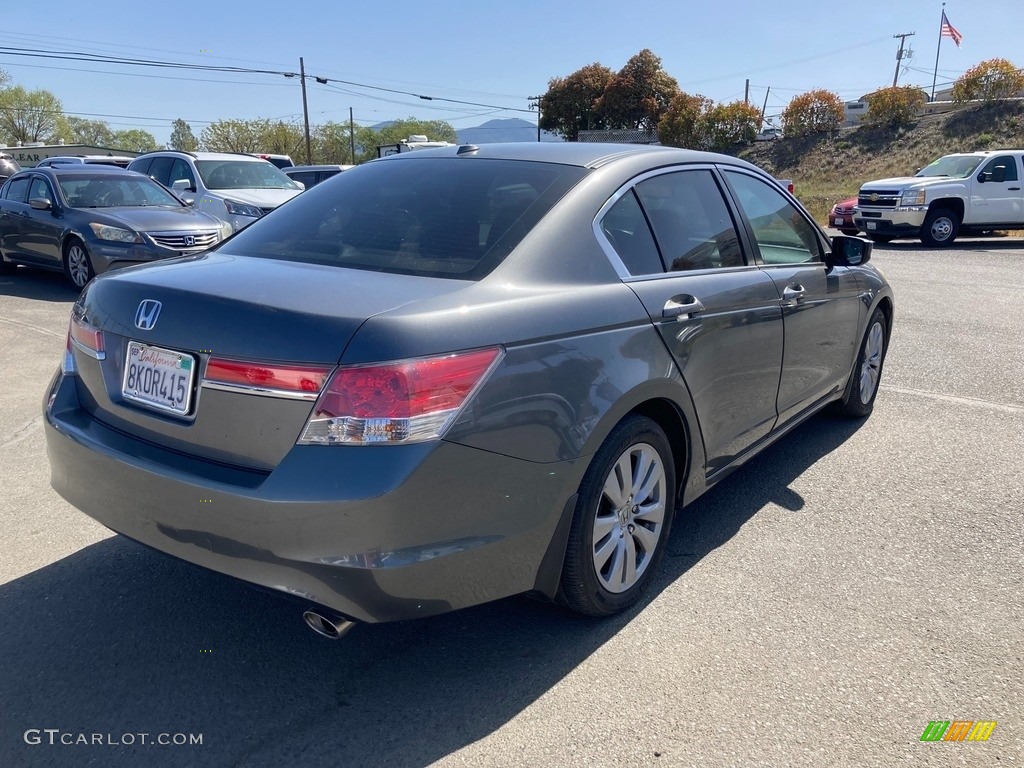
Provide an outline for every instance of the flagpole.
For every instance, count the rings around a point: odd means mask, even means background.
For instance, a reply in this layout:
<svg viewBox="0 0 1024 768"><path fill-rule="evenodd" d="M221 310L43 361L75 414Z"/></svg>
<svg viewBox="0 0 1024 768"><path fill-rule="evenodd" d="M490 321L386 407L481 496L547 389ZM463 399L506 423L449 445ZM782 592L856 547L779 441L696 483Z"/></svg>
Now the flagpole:
<svg viewBox="0 0 1024 768"><path fill-rule="evenodd" d="M937 71L939 60L939 56L941 48L942 36L942 30L944 14L945 2L942 2L942 14L940 17L940 28L937 46L935 65L933 76L933 81L930 101L935 101L935 92L937 77Z"/></svg>

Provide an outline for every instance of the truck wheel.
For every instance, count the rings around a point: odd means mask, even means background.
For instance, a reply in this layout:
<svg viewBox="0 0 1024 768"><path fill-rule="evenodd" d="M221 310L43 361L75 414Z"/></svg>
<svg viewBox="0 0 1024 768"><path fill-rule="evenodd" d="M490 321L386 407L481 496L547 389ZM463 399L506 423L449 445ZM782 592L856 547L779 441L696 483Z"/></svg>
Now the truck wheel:
<svg viewBox="0 0 1024 768"><path fill-rule="evenodd" d="M871 241L877 244L887 244L894 238L887 236L869 234L868 237Z"/></svg>
<svg viewBox="0 0 1024 768"><path fill-rule="evenodd" d="M961 224L957 215L948 209L938 208L929 212L922 228L920 238L923 244L932 247L941 247L951 245L956 238Z"/></svg>

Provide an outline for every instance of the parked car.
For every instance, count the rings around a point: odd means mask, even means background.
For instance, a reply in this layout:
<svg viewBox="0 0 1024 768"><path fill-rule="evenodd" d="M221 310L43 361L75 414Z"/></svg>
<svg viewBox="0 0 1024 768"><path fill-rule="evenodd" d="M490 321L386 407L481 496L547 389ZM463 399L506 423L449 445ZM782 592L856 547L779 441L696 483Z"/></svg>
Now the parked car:
<svg viewBox="0 0 1024 768"><path fill-rule="evenodd" d="M767 127L756 134L755 141L769 141L783 138L783 134L782 129L773 127Z"/></svg>
<svg viewBox="0 0 1024 768"><path fill-rule="evenodd" d="M854 223L854 214L858 201L858 197L852 197L836 203L831 209L829 215L829 225L838 229L844 234L849 235L858 235L859 231Z"/></svg>
<svg viewBox="0 0 1024 768"><path fill-rule="evenodd" d="M115 268L199 252L231 234L228 224L192 208L144 175L104 165L60 164L50 167L27 169L10 177L0 189L0 270L10 273L16 263L62 271L77 288L83 288L93 276Z"/></svg>
<svg viewBox="0 0 1024 768"><path fill-rule="evenodd" d="M0 153L0 182L21 170L20 165L14 157L8 154Z"/></svg>
<svg viewBox="0 0 1024 768"><path fill-rule="evenodd" d="M757 167L733 157L664 147L570 143L491 144L416 151L375 160L321 184L199 257L101 276L85 289L69 319L71 345L45 397L44 423L54 488L72 504L115 531L177 557L301 599L306 622L319 633L337 638L355 621L378 622L428 616L525 592L548 596L583 614L606 616L635 604L655 577L675 513L808 417L832 403L847 416L867 417L875 401L893 317L893 292L869 260L873 244L860 238L828 237L803 208Z"/></svg>
<svg viewBox="0 0 1024 768"><path fill-rule="evenodd" d="M302 183L307 190L325 180L353 167L353 165L310 165L306 166L296 166L283 169L284 173L293 180Z"/></svg>
<svg viewBox="0 0 1024 768"><path fill-rule="evenodd" d="M145 154L132 161L128 169L146 174L178 194L197 208L230 223L234 231L239 231L258 218L299 194L303 189L269 162L247 154L200 152L187 152L167 150Z"/></svg>
<svg viewBox="0 0 1024 768"><path fill-rule="evenodd" d="M110 165L126 169L134 158L126 156L98 155L80 155L78 156L56 156L45 158L36 164L35 168L48 167L70 164L89 164Z"/></svg>
<svg viewBox="0 0 1024 768"><path fill-rule="evenodd" d="M266 160L281 169L292 167L295 165L291 157L286 154L275 154L253 153L253 156L261 159Z"/></svg>

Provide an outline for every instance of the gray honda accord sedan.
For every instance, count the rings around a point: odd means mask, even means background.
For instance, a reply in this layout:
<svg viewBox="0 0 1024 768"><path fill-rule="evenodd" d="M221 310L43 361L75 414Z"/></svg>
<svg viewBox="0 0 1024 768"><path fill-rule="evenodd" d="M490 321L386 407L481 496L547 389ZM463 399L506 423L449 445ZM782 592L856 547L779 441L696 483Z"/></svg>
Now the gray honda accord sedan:
<svg viewBox="0 0 1024 768"><path fill-rule="evenodd" d="M338 637L356 622L380 622L428 616L521 593L540 594L588 615L609 615L636 603L655 576L675 512L826 405L861 419L872 411L893 321L893 291L869 261L872 245L859 237L827 236L793 197L757 167L732 157L661 147L575 143L522 143L430 149L376 160L324 182L205 253L103 274L88 285L73 308L64 360L45 396L45 427L54 488L68 501L113 530L176 557L299 598L311 628Z"/></svg>

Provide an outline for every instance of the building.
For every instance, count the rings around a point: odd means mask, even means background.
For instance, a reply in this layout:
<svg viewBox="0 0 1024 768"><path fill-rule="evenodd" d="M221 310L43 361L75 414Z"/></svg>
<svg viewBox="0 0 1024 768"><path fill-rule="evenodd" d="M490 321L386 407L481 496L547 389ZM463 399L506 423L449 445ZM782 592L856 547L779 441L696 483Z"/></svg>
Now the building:
<svg viewBox="0 0 1024 768"><path fill-rule="evenodd" d="M49 145L39 142L21 144L20 142L12 146L0 144L0 151L13 156L22 168L33 167L46 158L58 156L101 155L113 156L135 157L142 153L118 149L80 144L68 144L60 143L53 145Z"/></svg>

